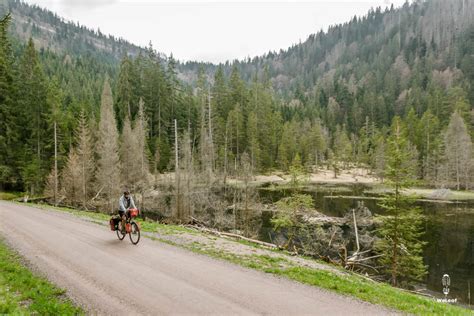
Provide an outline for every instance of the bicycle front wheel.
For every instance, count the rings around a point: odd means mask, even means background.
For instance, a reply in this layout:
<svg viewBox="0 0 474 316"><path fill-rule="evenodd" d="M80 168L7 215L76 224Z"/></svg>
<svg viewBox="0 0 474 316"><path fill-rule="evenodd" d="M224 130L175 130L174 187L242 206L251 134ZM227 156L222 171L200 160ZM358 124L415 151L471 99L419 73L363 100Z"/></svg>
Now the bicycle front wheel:
<svg viewBox="0 0 474 316"><path fill-rule="evenodd" d="M140 238L140 230L137 224L138 223L132 222L131 225L131 231L129 234L130 239L132 243L132 244L136 245L139 242Z"/></svg>

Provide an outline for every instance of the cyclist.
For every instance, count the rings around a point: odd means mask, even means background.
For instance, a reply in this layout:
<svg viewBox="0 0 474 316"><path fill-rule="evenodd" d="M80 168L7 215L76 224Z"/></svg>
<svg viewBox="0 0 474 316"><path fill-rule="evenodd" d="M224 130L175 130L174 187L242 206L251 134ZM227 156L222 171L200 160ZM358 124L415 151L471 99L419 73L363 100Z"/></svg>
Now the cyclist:
<svg viewBox="0 0 474 316"><path fill-rule="evenodd" d="M119 200L119 210L118 212L120 217L122 221L122 232L126 231L125 230L126 219L128 215L129 209L134 208L136 208L133 198L132 198L128 189L125 189L123 193Z"/></svg>

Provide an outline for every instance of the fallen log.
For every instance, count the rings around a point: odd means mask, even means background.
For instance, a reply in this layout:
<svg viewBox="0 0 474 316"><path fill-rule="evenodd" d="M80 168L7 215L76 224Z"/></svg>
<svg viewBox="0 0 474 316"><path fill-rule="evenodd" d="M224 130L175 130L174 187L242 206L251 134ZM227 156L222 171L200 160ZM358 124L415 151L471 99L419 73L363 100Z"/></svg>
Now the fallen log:
<svg viewBox="0 0 474 316"><path fill-rule="evenodd" d="M228 237L243 240L257 244L261 246L267 247L273 249L280 249L277 245L270 243L254 239L231 233L223 232L218 231L207 228L194 225L183 225L186 227L192 228L197 230L215 235L219 236L220 237Z"/></svg>
<svg viewBox="0 0 474 316"><path fill-rule="evenodd" d="M98 199L98 197L104 188L104 186L102 186L97 193L91 200L91 202L95 200L97 197Z"/></svg>
<svg viewBox="0 0 474 316"><path fill-rule="evenodd" d="M31 202L45 201L52 198L52 197L47 196L37 197L30 198L29 196L26 196L16 199L16 201L22 202L26 203Z"/></svg>

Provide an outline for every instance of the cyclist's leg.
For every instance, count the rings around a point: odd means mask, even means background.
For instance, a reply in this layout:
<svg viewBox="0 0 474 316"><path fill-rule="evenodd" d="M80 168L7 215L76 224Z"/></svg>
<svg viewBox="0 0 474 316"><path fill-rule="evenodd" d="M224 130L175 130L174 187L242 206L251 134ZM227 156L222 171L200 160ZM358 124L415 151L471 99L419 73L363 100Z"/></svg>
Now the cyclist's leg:
<svg viewBox="0 0 474 316"><path fill-rule="evenodd" d="M121 220L122 226L122 232L126 231L125 230L125 226L126 222L125 217L126 219L125 214L125 212L119 210L118 212Z"/></svg>

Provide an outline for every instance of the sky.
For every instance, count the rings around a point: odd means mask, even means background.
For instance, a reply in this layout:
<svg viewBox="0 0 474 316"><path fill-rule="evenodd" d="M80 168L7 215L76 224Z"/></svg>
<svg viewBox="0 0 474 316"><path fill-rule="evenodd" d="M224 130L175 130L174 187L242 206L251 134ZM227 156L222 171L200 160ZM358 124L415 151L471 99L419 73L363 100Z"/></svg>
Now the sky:
<svg viewBox="0 0 474 316"><path fill-rule="evenodd" d="M310 35L322 29L327 30L328 26L349 21L354 15L364 16L370 8L391 6L392 2L395 7L402 5L406 0L315 0L311 1L273 0L261 0L257 1L245 0L174 0L26 0L26 2L39 5L56 13L67 20L77 22L90 28L99 29L104 33L120 37L140 46L146 46L151 42L154 48L160 52L173 56L181 61L200 61L217 63L261 55L270 51L278 51L304 40Z"/></svg>

